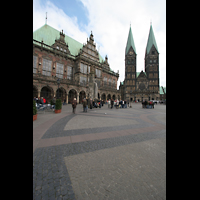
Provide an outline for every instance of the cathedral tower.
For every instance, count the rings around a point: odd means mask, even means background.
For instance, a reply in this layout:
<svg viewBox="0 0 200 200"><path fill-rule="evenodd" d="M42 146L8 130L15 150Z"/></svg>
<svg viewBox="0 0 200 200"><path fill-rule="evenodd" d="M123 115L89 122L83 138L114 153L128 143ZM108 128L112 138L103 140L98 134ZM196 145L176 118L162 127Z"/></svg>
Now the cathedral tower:
<svg viewBox="0 0 200 200"><path fill-rule="evenodd" d="M124 95L125 99L130 99L131 94L135 91L136 79L136 59L137 53L136 55L136 50L133 38L131 27L130 27L129 31L128 38L125 51L125 93Z"/></svg>
<svg viewBox="0 0 200 200"><path fill-rule="evenodd" d="M150 25L150 29L147 44L145 54L145 71L147 75L147 77L149 81L149 92L152 94L151 99L156 99L159 93L159 53L155 38L153 30L152 25Z"/></svg>

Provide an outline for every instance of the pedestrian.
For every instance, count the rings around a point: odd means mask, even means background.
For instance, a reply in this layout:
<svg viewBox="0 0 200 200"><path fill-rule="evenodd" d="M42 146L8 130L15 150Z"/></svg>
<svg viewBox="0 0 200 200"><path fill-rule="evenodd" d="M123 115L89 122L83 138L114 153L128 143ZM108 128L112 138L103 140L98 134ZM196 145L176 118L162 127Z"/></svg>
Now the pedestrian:
<svg viewBox="0 0 200 200"><path fill-rule="evenodd" d="M119 100L117 98L116 105L116 109L120 108L119 107Z"/></svg>
<svg viewBox="0 0 200 200"><path fill-rule="evenodd" d="M110 108L111 102L109 98L108 103L108 108Z"/></svg>
<svg viewBox="0 0 200 200"><path fill-rule="evenodd" d="M43 100L44 104L46 104L46 99L44 97Z"/></svg>
<svg viewBox="0 0 200 200"><path fill-rule="evenodd" d="M86 107L87 103L86 99L84 97L83 102L83 112L87 112L87 111Z"/></svg>
<svg viewBox="0 0 200 200"><path fill-rule="evenodd" d="M44 103L43 98L42 96L40 100L40 101L42 105L42 107Z"/></svg>
<svg viewBox="0 0 200 200"><path fill-rule="evenodd" d="M90 104L90 102L88 98L86 97L87 104L86 107L86 113L88 109L88 107Z"/></svg>
<svg viewBox="0 0 200 200"><path fill-rule="evenodd" d="M122 100L122 108L124 108L124 100Z"/></svg>
<svg viewBox="0 0 200 200"><path fill-rule="evenodd" d="M75 97L72 103L73 113L75 114L77 102Z"/></svg>
<svg viewBox="0 0 200 200"><path fill-rule="evenodd" d="M54 112L56 101L55 95L52 100L52 108Z"/></svg>
<svg viewBox="0 0 200 200"><path fill-rule="evenodd" d="M114 101L115 100L111 99L111 110L113 107Z"/></svg>
<svg viewBox="0 0 200 200"><path fill-rule="evenodd" d="M92 109L92 99L90 97L90 109Z"/></svg>

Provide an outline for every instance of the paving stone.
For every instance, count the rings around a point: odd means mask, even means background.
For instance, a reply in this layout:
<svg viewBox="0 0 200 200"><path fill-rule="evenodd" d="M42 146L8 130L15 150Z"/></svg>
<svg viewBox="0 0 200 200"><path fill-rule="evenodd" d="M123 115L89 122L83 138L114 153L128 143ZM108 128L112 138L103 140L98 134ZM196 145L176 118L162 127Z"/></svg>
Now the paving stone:
<svg viewBox="0 0 200 200"><path fill-rule="evenodd" d="M148 111L141 108L139 104L135 104L132 109L120 109L120 112L114 109L111 111L105 108L84 114L77 111L79 121L77 121L77 129L71 130L63 130L71 119L75 119L75 115L65 115L50 126L50 128L43 134L42 139L54 138L67 136L82 136L95 133L98 134L110 131L116 131L117 138L112 132L114 137L81 142L77 143L59 144L56 146L51 146L36 148L33 155L33 198L54 199L114 199L130 199L133 195L135 199L166 199L166 138L165 119L166 115L165 106L161 105L157 105L154 109ZM89 114L87 119L94 118L99 124L104 118L104 111L108 112L109 118L118 119L123 118L123 122L129 122L118 127L107 126L105 121L103 127L82 129L78 128L78 123L84 115ZM130 124L131 119L138 123ZM42 124L37 126L37 130L44 125ZM135 130L133 135L131 130ZM51 121L54 121L52 116ZM46 126L49 123L45 122Z"/></svg>

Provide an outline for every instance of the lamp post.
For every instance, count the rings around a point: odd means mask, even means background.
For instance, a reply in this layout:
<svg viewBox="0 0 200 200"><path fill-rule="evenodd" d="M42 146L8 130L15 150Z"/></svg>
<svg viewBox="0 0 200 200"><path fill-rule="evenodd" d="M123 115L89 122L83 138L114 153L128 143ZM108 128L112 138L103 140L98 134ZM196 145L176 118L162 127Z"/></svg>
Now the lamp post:
<svg viewBox="0 0 200 200"><path fill-rule="evenodd" d="M131 101L132 89L130 92L130 108L132 108Z"/></svg>
<svg viewBox="0 0 200 200"><path fill-rule="evenodd" d="M60 79L58 77L57 82L58 86L57 99L59 98L59 91Z"/></svg>

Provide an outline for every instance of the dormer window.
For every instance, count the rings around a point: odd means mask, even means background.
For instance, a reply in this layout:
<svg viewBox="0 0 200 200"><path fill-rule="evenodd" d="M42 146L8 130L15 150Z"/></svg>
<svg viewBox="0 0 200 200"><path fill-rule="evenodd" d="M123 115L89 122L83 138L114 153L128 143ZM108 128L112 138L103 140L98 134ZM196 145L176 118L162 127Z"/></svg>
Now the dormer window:
<svg viewBox="0 0 200 200"><path fill-rule="evenodd" d="M58 46L55 48L59 49L59 46Z"/></svg>

